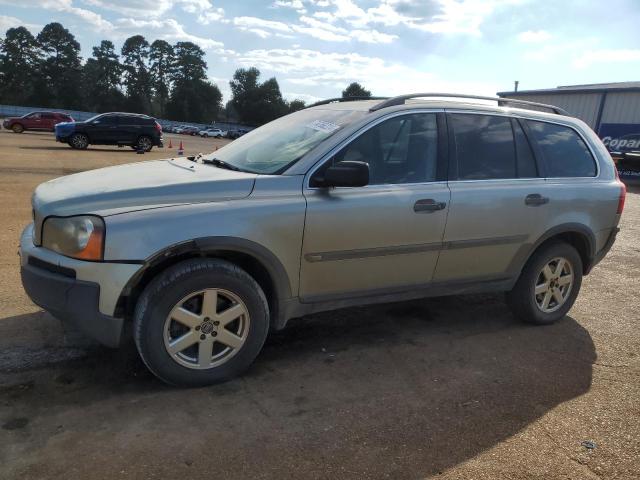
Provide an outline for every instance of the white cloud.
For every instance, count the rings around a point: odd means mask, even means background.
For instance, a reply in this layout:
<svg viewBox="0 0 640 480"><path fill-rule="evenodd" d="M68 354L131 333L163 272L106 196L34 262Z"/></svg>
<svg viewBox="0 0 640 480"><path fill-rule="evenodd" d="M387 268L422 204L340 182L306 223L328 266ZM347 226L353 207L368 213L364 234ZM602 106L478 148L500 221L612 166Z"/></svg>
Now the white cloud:
<svg viewBox="0 0 640 480"><path fill-rule="evenodd" d="M525 43L541 43L547 41L552 38L552 34L547 31L543 30L531 30L522 32L517 35L518 40Z"/></svg>
<svg viewBox="0 0 640 480"><path fill-rule="evenodd" d="M351 0L325 0L322 5L333 7L333 11L317 11L313 13L314 17L332 22L343 21L357 28L363 28L372 24L378 24L386 26L401 26L431 33L481 35L480 27L487 17L501 6L518 3L525 0L434 0L435 13L429 12L428 5L419 0L381 0L378 5L365 10ZM405 14L400 11L409 10L412 14Z"/></svg>
<svg viewBox="0 0 640 480"><path fill-rule="evenodd" d="M11 28L15 28L21 26L23 26L30 30L32 34L36 35L36 31L41 29L42 25L25 22L15 17L0 15L0 34L4 35L6 31Z"/></svg>
<svg viewBox="0 0 640 480"><path fill-rule="evenodd" d="M640 49L598 49L582 52L572 63L573 66L580 69L588 68L594 64L613 63L636 63L640 62Z"/></svg>
<svg viewBox="0 0 640 480"><path fill-rule="evenodd" d="M223 54L234 54L235 52L223 49L224 43L210 38L200 37L186 32L183 26L174 19L170 18L165 20L154 19L148 20L140 20L129 18L123 18L116 21L118 35L123 36L140 33L144 31L146 35L164 39L168 41L190 41L206 49L214 50L218 53Z"/></svg>
<svg viewBox="0 0 640 480"><path fill-rule="evenodd" d="M306 13L306 10L301 0L276 0L273 4L274 7L285 7L294 9L300 13Z"/></svg>
<svg viewBox="0 0 640 480"><path fill-rule="evenodd" d="M350 30L310 17L302 15L299 19L300 24L289 24L282 22L247 16L233 18L233 24L242 30L253 33L263 38L267 38L273 34L289 38L295 33L307 35L324 41L345 42L354 39L362 42L373 43L388 43L399 37L393 35L382 33L375 30Z"/></svg>
<svg viewBox="0 0 640 480"><path fill-rule="evenodd" d="M326 53L305 49L257 49L238 55L237 60L242 66L255 66L262 70L281 74L279 78L291 84L308 87L329 87L338 91L353 81L360 82L377 95L393 95L421 91L440 91L494 95L497 89L495 85L476 82L458 82L440 78L433 73L419 71L400 63L391 63L377 57L370 57L352 53Z"/></svg>

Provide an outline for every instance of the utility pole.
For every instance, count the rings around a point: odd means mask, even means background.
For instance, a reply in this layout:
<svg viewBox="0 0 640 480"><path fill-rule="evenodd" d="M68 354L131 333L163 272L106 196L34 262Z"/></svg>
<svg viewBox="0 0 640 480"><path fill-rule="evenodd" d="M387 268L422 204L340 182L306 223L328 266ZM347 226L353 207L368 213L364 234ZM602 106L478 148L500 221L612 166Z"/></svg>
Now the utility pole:
<svg viewBox="0 0 640 480"><path fill-rule="evenodd" d="M516 92L518 91L519 81L517 80L515 81L514 82L514 91Z"/></svg>

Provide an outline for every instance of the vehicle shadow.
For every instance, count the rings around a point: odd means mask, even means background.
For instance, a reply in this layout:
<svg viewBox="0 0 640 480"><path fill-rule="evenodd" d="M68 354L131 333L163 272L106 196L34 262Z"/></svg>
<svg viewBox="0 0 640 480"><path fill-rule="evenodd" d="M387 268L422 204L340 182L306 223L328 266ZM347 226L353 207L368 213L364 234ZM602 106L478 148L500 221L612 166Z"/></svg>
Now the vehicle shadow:
<svg viewBox="0 0 640 480"><path fill-rule="evenodd" d="M59 144L48 146L24 145L18 146L19 149L26 150L65 150L71 152L116 152L127 153L135 155L136 151L127 146L119 148L95 148L89 147L84 150L74 150L67 145Z"/></svg>
<svg viewBox="0 0 640 480"><path fill-rule="evenodd" d="M434 475L475 456L516 433L558 405L589 391L596 354L591 335L570 316L547 328L525 325L514 320L499 296L481 295L441 298L357 308L318 314L294 321L284 330L271 335L253 367L240 378L218 386L187 390L167 388L149 374L131 346L120 352L91 346L76 360L3 373L0 391L0 420L25 418L27 434L0 441L0 445L11 445L11 455L0 450L10 474L36 476L44 472L91 468L107 476L124 468L134 475L138 459L144 457L144 474L165 477L180 472L186 462L193 468L226 478L325 478L351 476L371 478L416 478ZM31 316L27 315L6 320L28 325ZM179 443L180 451L169 461L165 455ZM81 464L88 455L93 459L87 468ZM240 469L228 470L228 464L241 465Z"/></svg>

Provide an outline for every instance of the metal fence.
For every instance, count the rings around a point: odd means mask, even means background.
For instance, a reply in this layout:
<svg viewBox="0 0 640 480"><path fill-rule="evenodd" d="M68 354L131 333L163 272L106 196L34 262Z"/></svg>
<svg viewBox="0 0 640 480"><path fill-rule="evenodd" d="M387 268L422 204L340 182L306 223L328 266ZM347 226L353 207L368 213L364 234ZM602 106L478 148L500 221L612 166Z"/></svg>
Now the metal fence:
<svg viewBox="0 0 640 480"><path fill-rule="evenodd" d="M98 114L94 112L90 112L61 109L34 107L28 107L8 105L0 105L0 117L19 117L35 111L61 112L69 115L77 121L84 121ZM162 119L156 119L164 129L181 125L195 126L203 129L208 127L219 128L225 131L237 129L241 128L247 130L252 130L254 127L232 122L213 122L210 124L205 124L189 122L180 122Z"/></svg>

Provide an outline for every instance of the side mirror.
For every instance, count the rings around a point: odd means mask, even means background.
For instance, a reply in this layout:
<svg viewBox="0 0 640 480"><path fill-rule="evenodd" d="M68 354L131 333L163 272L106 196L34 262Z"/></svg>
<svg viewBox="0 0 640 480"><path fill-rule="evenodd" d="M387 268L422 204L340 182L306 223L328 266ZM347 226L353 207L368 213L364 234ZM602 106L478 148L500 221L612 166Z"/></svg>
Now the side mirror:
<svg viewBox="0 0 640 480"><path fill-rule="evenodd" d="M368 163L359 161L341 161L330 167L325 171L322 183L322 187L360 187L369 184L369 167Z"/></svg>

